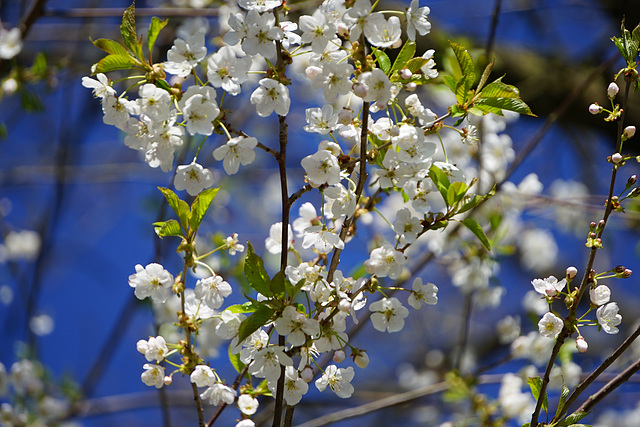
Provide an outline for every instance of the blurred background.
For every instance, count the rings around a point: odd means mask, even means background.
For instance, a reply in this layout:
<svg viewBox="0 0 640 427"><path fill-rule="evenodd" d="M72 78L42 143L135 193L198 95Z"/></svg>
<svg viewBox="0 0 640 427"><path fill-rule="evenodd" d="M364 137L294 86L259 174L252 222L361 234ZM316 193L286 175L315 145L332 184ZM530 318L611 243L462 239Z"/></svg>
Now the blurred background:
<svg viewBox="0 0 640 427"><path fill-rule="evenodd" d="M179 380L161 393L139 381L145 359L136 351L135 342L157 333L151 304L136 299L127 281L136 264L160 263L177 272L176 241L157 239L151 223L171 217L156 187L171 186L172 175L148 167L136 152L124 146L122 132L103 123L100 104L80 82L103 53L89 41L98 38L120 39L119 26L127 1L0 1L0 18L5 29L21 26L24 36L23 47L15 58L0 61L0 327L0 361L8 372L14 363L26 357L40 362L48 393L60 400L46 410L63 413L72 407L72 416L60 422L90 426L135 425L193 425L196 421L187 379ZM477 392L497 400L502 377L529 364L519 358L491 367L510 354L510 341L502 339L495 327L508 315L524 337L536 328L539 317L523 299L533 278L564 275L565 268L574 264L582 276L587 251L584 244L589 222L601 219L611 169L605 158L614 152L616 126L588 113L590 103L609 105L605 89L623 65L610 38L619 35L622 18L630 30L640 22L640 2L606 0L432 0L419 3L430 8L431 33L418 41L418 53L435 48L436 69L445 72L451 61L448 39L467 46L477 63L495 57L494 76L516 86L537 117L512 118L497 125L511 147L500 177L517 185L534 171L543 189L521 200L517 238L493 252L485 301L461 289L454 261L428 262L418 275L440 287L440 303L412 312L401 334L380 334L367 321L352 338L352 343L369 351L371 366L356 372L354 398L344 401L311 388L296 413L297 424L320 416L412 390L424 390L420 398L335 425L480 425L468 400L439 388L445 372L453 367L452 354L465 360L459 365L471 373L486 366ZM206 220L209 233L203 246L235 233L262 254L270 225L279 219L277 164L261 152L254 163L230 179L208 152L200 162L213 171L215 184L222 187ZM151 16L170 19L157 42L156 56L161 61L173 43L176 27L192 17L206 17L212 39L219 36L218 3L205 0L136 1L139 32L148 27ZM591 350L574 358L587 373L635 327L640 311L637 276L608 282L624 318L619 336L585 331ZM611 221L597 266L600 272L621 265L638 269L640 215L637 203ZM304 108L323 105L300 81L296 112L291 117L291 141L291 189L303 185L304 172L298 165L302 157L316 151L302 127ZM630 425L640 397L633 379L585 421L597 425ZM247 121L253 110L246 95L229 100L228 108L237 111L234 119L267 145L275 147L275 120ZM235 287L230 303L243 301L238 265L244 254L208 260ZM223 344L210 350L211 363L230 384L235 377ZM640 125L640 97L632 96L625 122ZM365 247L343 260L355 270L368 256ZM425 92L430 98L422 103L443 115L439 93ZM218 424L233 425L240 413L229 408ZM630 162L620 175L621 183L638 170L638 163ZM361 231L365 237L376 237L379 225L375 220ZM192 141L180 156L188 163L198 142ZM311 8L315 2L290 2L294 12ZM378 9L404 9L408 4L385 2ZM292 219L303 201L319 201L309 193L293 206ZM625 148L638 155L638 141L631 139ZM170 402L169 418L161 412L162 400ZM268 267L273 271L277 260L265 255ZM11 386L0 402L11 402ZM437 242L423 248L438 254ZM457 348L463 333L467 350Z"/></svg>

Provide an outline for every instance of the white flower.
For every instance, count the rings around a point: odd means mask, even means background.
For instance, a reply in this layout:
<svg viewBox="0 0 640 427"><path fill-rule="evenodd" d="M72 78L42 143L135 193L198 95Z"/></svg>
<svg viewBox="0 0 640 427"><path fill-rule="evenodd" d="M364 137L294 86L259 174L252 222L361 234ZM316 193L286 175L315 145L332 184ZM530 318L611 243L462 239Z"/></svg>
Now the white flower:
<svg viewBox="0 0 640 427"><path fill-rule="evenodd" d="M346 188L340 184L338 184L333 186L329 187L324 190L324 195L327 201L327 204L325 210L326 211L328 207L334 219L340 218L342 215L351 216L355 212L356 206L356 199L354 191Z"/></svg>
<svg viewBox="0 0 640 427"><path fill-rule="evenodd" d="M327 21L325 14L319 9L317 9L312 16L304 15L299 18L299 27L302 32L301 41L305 43L312 43L312 51L319 54L323 53L328 43L335 37L337 30L333 24Z"/></svg>
<svg viewBox="0 0 640 427"><path fill-rule="evenodd" d="M87 88L92 89L94 97L103 98L108 95L115 95L116 91L110 86L109 81L107 77L104 73L99 73L96 75L97 81L89 77L82 77L82 85Z"/></svg>
<svg viewBox="0 0 640 427"><path fill-rule="evenodd" d="M254 149L257 145L258 142L256 138L252 137L247 138L243 136L238 136L227 141L225 145L221 146L214 150L213 157L217 160L223 160L223 166L226 173L230 175L237 173L240 164L245 165L252 163L255 158L255 153Z"/></svg>
<svg viewBox="0 0 640 427"><path fill-rule="evenodd" d="M250 10L245 18L246 30L246 34L242 46L243 51L249 55L254 55L258 54L268 59L273 59L276 55L276 51L275 40L281 40L284 35L283 31L280 27L275 25L275 18L270 14L261 15L255 10Z"/></svg>
<svg viewBox="0 0 640 427"><path fill-rule="evenodd" d="M550 297L554 297L561 291L565 288L566 284L566 278L559 281L554 276L550 276L545 279L534 279L531 283L536 291L542 295Z"/></svg>
<svg viewBox="0 0 640 427"><path fill-rule="evenodd" d="M21 33L20 28L16 27L9 30L0 27L0 58L7 60L12 58L16 56L21 50L23 45L21 38Z"/></svg>
<svg viewBox="0 0 640 427"><path fill-rule="evenodd" d="M206 390L199 396L204 400L209 399L209 403L214 406L217 406L221 401L227 404L233 404L237 392L233 389L220 383L216 383L211 386Z"/></svg>
<svg viewBox="0 0 640 427"><path fill-rule="evenodd" d="M237 0L238 5L243 8L249 10L255 10L259 12L265 12L272 9L276 8L282 4L282 0Z"/></svg>
<svg viewBox="0 0 640 427"><path fill-rule="evenodd" d="M376 102L382 105L386 105L391 98L391 84L388 77L386 75L381 69L376 68L373 70L362 73L359 77L360 84L364 85L366 89L366 94L361 98L366 102Z"/></svg>
<svg viewBox="0 0 640 427"><path fill-rule="evenodd" d="M257 411L259 404L258 399L254 398L247 394L243 394L239 396L237 403L238 407L243 414L248 415L253 415Z"/></svg>
<svg viewBox="0 0 640 427"><path fill-rule="evenodd" d="M17 231L11 230L4 236L4 244L0 244L0 263L10 260L14 261L23 260L35 260L39 253L41 246L41 240L40 236L36 231L28 230L21 230Z"/></svg>
<svg viewBox="0 0 640 427"><path fill-rule="evenodd" d="M139 340L136 345L137 349L140 353L144 354L145 358L150 362L155 360L159 362L163 360L168 352L169 351L165 340L161 335L156 337L150 337L148 341L143 340Z"/></svg>
<svg viewBox="0 0 640 427"><path fill-rule="evenodd" d="M324 230L312 231L311 229L307 229L306 233L303 240L302 246L305 250L313 246L319 253L326 254L336 248L340 250L344 249L344 243L337 234L328 230ZM322 226L315 226L311 228L319 228Z"/></svg>
<svg viewBox="0 0 640 427"><path fill-rule="evenodd" d="M277 319L274 323L276 329L279 335L287 336L288 342L295 347L303 345L306 341L307 336L313 337L320 334L319 322L313 318L308 318L297 310L294 306L287 306L283 311L282 316Z"/></svg>
<svg viewBox="0 0 640 427"><path fill-rule="evenodd" d="M602 306L597 309L596 314L598 322L602 327L606 333L611 334L617 334L619 331L616 326L620 324L622 319L622 315L618 314L619 308L617 303L613 302Z"/></svg>
<svg viewBox="0 0 640 427"><path fill-rule="evenodd" d="M186 121L186 127L189 134L194 135L194 134L209 135L213 132L213 123L219 115L220 111L216 103L200 94L195 94L187 99L183 111L183 116ZM216 92L211 88L207 88L214 92Z"/></svg>
<svg viewBox="0 0 640 427"><path fill-rule="evenodd" d="M207 50L205 43L204 33L199 32L190 36L186 41L180 38L176 39L173 46L167 53L167 62L163 63L163 67L168 73L183 77L187 77L193 68L206 57Z"/></svg>
<svg viewBox="0 0 640 427"><path fill-rule="evenodd" d="M605 285L600 285L595 288L591 288L589 292L591 301L594 305L599 306L606 304L610 301L611 292L609 288Z"/></svg>
<svg viewBox="0 0 640 427"><path fill-rule="evenodd" d="M181 191L186 189L189 195L194 196L213 185L213 177L211 171L194 162L188 165L182 165L177 167L174 183L176 190Z"/></svg>
<svg viewBox="0 0 640 427"><path fill-rule="evenodd" d="M409 297L407 302L411 306L416 309L420 309L423 302L430 305L434 305L437 303L438 299L437 295L438 289L433 283L428 283L424 286L422 282L422 278L419 277L414 280L412 287L413 291Z"/></svg>
<svg viewBox="0 0 640 427"><path fill-rule="evenodd" d="M320 108L309 108L305 110L306 120L308 124L303 127L305 131L324 135L336 129L338 120L338 115L333 113L333 108L331 104L327 104Z"/></svg>
<svg viewBox="0 0 640 427"><path fill-rule="evenodd" d="M403 266L406 260L405 256L401 252L397 251L390 245L385 245L372 251L368 260L364 262L367 273L374 274L379 277L385 277L387 276L394 280L399 278L402 272Z"/></svg>
<svg viewBox="0 0 640 427"><path fill-rule="evenodd" d="M141 114L145 114L153 120L156 121L163 121L169 119L171 98L167 91L158 87L150 83L148 83L141 86L139 90L139 97L136 101L140 109Z"/></svg>
<svg viewBox="0 0 640 427"><path fill-rule="evenodd" d="M312 81L312 87L314 90L323 89L323 97L326 102L331 102L335 101L338 95L346 95L351 91L352 85L350 78L354 71L354 67L346 62L326 62L321 69L321 74L317 75Z"/></svg>
<svg viewBox="0 0 640 427"><path fill-rule="evenodd" d="M249 419L245 419L240 421L234 426L237 427L255 427L255 424L253 420Z"/></svg>
<svg viewBox="0 0 640 427"><path fill-rule="evenodd" d="M542 336L555 339L558 335L562 329L564 324L563 320L558 317L554 314L548 311L538 323L539 332Z"/></svg>
<svg viewBox="0 0 640 427"><path fill-rule="evenodd" d="M364 27L364 31L368 41L374 46L382 48L390 47L400 40L401 34L401 26L399 18L395 16L392 16L387 20L382 17L379 19L374 19Z"/></svg>
<svg viewBox="0 0 640 427"><path fill-rule="evenodd" d="M317 152L302 159L301 163L307 174L310 184L315 187L318 187L324 184L333 185L340 183L340 169L337 158L327 150L318 150Z"/></svg>
<svg viewBox="0 0 640 427"><path fill-rule="evenodd" d="M412 216L410 210L407 208L402 208L397 213L396 220L393 225L395 233L402 238L402 240L407 243L414 243L419 233L424 230L419 219Z"/></svg>
<svg viewBox="0 0 640 427"><path fill-rule="evenodd" d="M235 50L229 46L223 46L215 53L210 56L207 63L207 74L210 84L215 87L220 87L231 95L238 95L241 90L241 84L248 79L248 72L251 67L251 56L237 57Z"/></svg>
<svg viewBox="0 0 640 427"><path fill-rule="evenodd" d="M285 116L288 114L291 103L288 90L286 86L275 80L266 78L259 81L260 85L252 94L250 98L251 104L256 104L257 113L262 117L268 116L274 111L281 116Z"/></svg>
<svg viewBox="0 0 640 427"><path fill-rule="evenodd" d="M306 229L320 224L318 215L317 215L315 207L309 202L305 202L299 209L299 213L300 217L296 218L293 222L293 230L300 236L304 235Z"/></svg>
<svg viewBox="0 0 640 427"><path fill-rule="evenodd" d="M134 293L138 299L144 299L150 296L154 302L164 303L171 294L171 288L174 283L173 276L161 265L156 263L152 263L143 268L140 264L135 266L136 273L129 276L129 285L135 289Z"/></svg>
<svg viewBox="0 0 640 427"><path fill-rule="evenodd" d="M270 347L263 348L255 352L253 362L249 365L248 372L253 375L259 378L265 378L269 381L275 381L280 377L281 371L281 366L293 366L293 361L289 356L285 354L283 346L268 346Z"/></svg>
<svg viewBox="0 0 640 427"><path fill-rule="evenodd" d="M228 236L225 241L225 244L224 249L228 250L230 255L236 255L237 252L243 252L244 250L244 245L240 244L239 245L238 234L233 232L232 236Z"/></svg>
<svg viewBox="0 0 640 427"><path fill-rule="evenodd" d="M222 338L227 339L231 339L237 336L239 327L242 321L247 317L240 313L234 313L228 310L224 310L220 315L221 322L216 327L216 335Z"/></svg>
<svg viewBox="0 0 640 427"><path fill-rule="evenodd" d="M513 316L509 315L497 322L496 329L498 335L498 339L501 344L505 344L513 342L519 336L521 331L520 318L519 316Z"/></svg>
<svg viewBox="0 0 640 427"><path fill-rule="evenodd" d="M393 297L391 298L387 298L374 302L369 306L369 310L374 313L370 316L375 329L382 332L388 331L389 333L401 331L404 326L404 319L409 315L409 310L401 304L397 298Z"/></svg>
<svg viewBox="0 0 640 427"><path fill-rule="evenodd" d="M231 286L218 275L207 277L197 281L195 289L195 296L203 301L208 306L213 309L217 309L221 307L224 301L224 298L230 295L232 291Z"/></svg>
<svg viewBox="0 0 640 427"><path fill-rule="evenodd" d="M354 371L352 367L338 369L335 365L329 365L326 369L322 377L316 380L315 384L319 391L323 392L328 385L335 394L342 398L350 398L354 391L354 387L350 383L354 376Z"/></svg>
<svg viewBox="0 0 640 427"><path fill-rule="evenodd" d="M277 254L281 253L282 249L282 222L274 223L270 228L269 236L265 242L265 246L268 251L273 254ZM293 234L291 229L291 225L288 225L288 247L292 246L293 240Z"/></svg>
<svg viewBox="0 0 640 427"><path fill-rule="evenodd" d="M303 395L307 393L308 389L308 385L299 375L298 371L292 366L287 366L285 369L284 397L288 406L293 406L300 402Z"/></svg>
<svg viewBox="0 0 640 427"><path fill-rule="evenodd" d="M415 42L416 30L422 36L423 36L429 33L432 25L427 21L427 17L431 10L427 7L419 8L419 0L412 0L410 6L406 11L407 33L408 39Z"/></svg>
<svg viewBox="0 0 640 427"><path fill-rule="evenodd" d="M216 378L212 368L206 365L197 365L194 370L190 375L190 381L195 384L199 387L209 387L215 384Z"/></svg>
<svg viewBox="0 0 640 427"><path fill-rule="evenodd" d="M147 363L142 366L145 370L141 375L141 379L144 384L148 386L154 386L159 389L164 386L164 367L154 364Z"/></svg>

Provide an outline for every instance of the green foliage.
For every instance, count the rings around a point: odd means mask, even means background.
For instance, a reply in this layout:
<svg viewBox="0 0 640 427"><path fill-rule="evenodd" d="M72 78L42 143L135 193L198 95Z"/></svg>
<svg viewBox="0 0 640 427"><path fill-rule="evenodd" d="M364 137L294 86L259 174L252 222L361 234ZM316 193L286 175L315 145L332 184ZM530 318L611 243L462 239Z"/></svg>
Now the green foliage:
<svg viewBox="0 0 640 427"><path fill-rule="evenodd" d="M375 56L377 61L380 68L384 73L388 75L390 73L391 69L391 62L387 54L379 49L375 49L373 52L374 56Z"/></svg>
<svg viewBox="0 0 640 427"><path fill-rule="evenodd" d="M168 19L164 20L160 20L158 17L153 17L149 28L147 42L149 52L153 52L152 51L159 33L168 23Z"/></svg>
<svg viewBox="0 0 640 427"><path fill-rule="evenodd" d="M285 298L285 281L286 279L283 271L279 271L271 280L270 284L270 288L273 295L279 298Z"/></svg>
<svg viewBox="0 0 640 427"><path fill-rule="evenodd" d="M157 235L161 238L167 236L183 236L181 225L176 220L170 219L170 220L158 222L154 223L154 229Z"/></svg>
<svg viewBox="0 0 640 427"><path fill-rule="evenodd" d="M469 217L462 220L462 224L466 226L469 230L473 232L474 234L481 242L488 251L491 251L491 245L484 231L475 219Z"/></svg>
<svg viewBox="0 0 640 427"><path fill-rule="evenodd" d="M109 54L96 63L92 68L93 74L102 73L106 73L111 71L131 69L140 63L129 55L121 55Z"/></svg>
<svg viewBox="0 0 640 427"><path fill-rule="evenodd" d="M275 312L275 310L266 304L260 304L254 313L251 315L240 324L238 332L238 342L241 342L258 329L270 322Z"/></svg>
<svg viewBox="0 0 640 427"><path fill-rule="evenodd" d="M190 212L190 208L186 202L178 198L176 194L171 190L167 188L159 187L159 189L162 193L170 206L178 217L180 221L180 224L185 231L188 229Z"/></svg>
<svg viewBox="0 0 640 427"><path fill-rule="evenodd" d="M189 224L192 230L196 230L199 228L200 224L210 205L213 200L218 192L219 188L210 188L199 193L192 204L189 215Z"/></svg>
<svg viewBox="0 0 640 427"><path fill-rule="evenodd" d="M271 289L271 281L264 267L263 260L257 255L255 253L250 242L247 242L247 254L245 261L244 271L248 282L252 289L267 297L273 296L273 293Z"/></svg>
<svg viewBox="0 0 640 427"><path fill-rule="evenodd" d="M447 199L448 189L450 185L448 177L441 169L434 165L432 165L429 170L429 176L442 196L446 203Z"/></svg>
<svg viewBox="0 0 640 427"><path fill-rule="evenodd" d="M626 30L623 19L621 26L622 37L612 37L611 39L614 43L620 52L630 68L635 68L636 59L640 45L640 24L634 28L632 33Z"/></svg>
<svg viewBox="0 0 640 427"><path fill-rule="evenodd" d="M128 50L121 44L113 40L101 38L94 41L92 39L92 43L97 47L101 49L110 54L127 56L125 55L129 55Z"/></svg>
<svg viewBox="0 0 640 427"><path fill-rule="evenodd" d="M412 41L407 40L395 60L391 70L392 72L396 72L401 70L406 67L407 62L412 59L416 51L416 43Z"/></svg>
<svg viewBox="0 0 640 427"><path fill-rule="evenodd" d="M539 398L542 387L542 379L539 377L533 377L528 379L527 383L531 390L533 396L537 403ZM548 410L548 398L546 392L543 397L542 408L546 413Z"/></svg>

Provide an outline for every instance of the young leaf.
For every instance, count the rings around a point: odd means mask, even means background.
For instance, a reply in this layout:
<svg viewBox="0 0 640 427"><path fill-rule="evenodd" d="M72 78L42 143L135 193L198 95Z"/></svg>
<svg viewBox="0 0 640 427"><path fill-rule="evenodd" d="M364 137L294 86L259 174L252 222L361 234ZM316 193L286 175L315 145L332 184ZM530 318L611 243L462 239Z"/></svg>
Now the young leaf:
<svg viewBox="0 0 640 427"><path fill-rule="evenodd" d="M105 73L116 70L121 70L134 68L139 63L133 58L128 54L124 55L110 54L103 58L97 63L92 66L92 72L94 75L98 73Z"/></svg>
<svg viewBox="0 0 640 427"><path fill-rule="evenodd" d="M245 364L240 361L240 353L232 354L232 350L233 346L229 346L228 349L228 354L229 360L238 373L243 372L241 371L245 368Z"/></svg>
<svg viewBox="0 0 640 427"><path fill-rule="evenodd" d="M528 379L527 383L530 387L532 394L536 401L539 399L542 386L542 379L539 377L534 377ZM548 400L546 392L543 398L542 408L545 412L548 411Z"/></svg>
<svg viewBox="0 0 640 427"><path fill-rule="evenodd" d="M240 343L250 335L261 327L267 324L271 319L274 313L274 310L266 304L262 304L257 309L257 310L240 324L238 332L238 343Z"/></svg>
<svg viewBox="0 0 640 427"><path fill-rule="evenodd" d="M481 98L473 104L477 107L487 106L490 107L498 108L502 110L513 111L522 114L530 115L535 117L536 115L532 113L529 107L525 102L520 99L508 98Z"/></svg>
<svg viewBox="0 0 640 427"><path fill-rule="evenodd" d="M487 85L480 93L481 98L520 98L519 90L514 86L506 84L501 81L504 75L493 82Z"/></svg>
<svg viewBox="0 0 640 427"><path fill-rule="evenodd" d="M449 180L447 176L441 169L434 165L432 165L429 170L428 174L431 179L441 194L446 203L447 199L448 189L450 185Z"/></svg>
<svg viewBox="0 0 640 427"><path fill-rule="evenodd" d="M447 203L450 207L454 205L463 198L466 192L467 188L466 184L462 182L454 182L450 184L447 193Z"/></svg>
<svg viewBox="0 0 640 427"><path fill-rule="evenodd" d="M188 226L188 218L190 210L188 204L182 200L178 198L176 194L171 190L167 188L159 187L159 189L165 197L169 205L177 215L184 230L187 230Z"/></svg>
<svg viewBox="0 0 640 427"><path fill-rule="evenodd" d="M263 260L257 255L254 252L251 244L248 242L247 256L245 260L244 271L249 284L254 290L267 297L273 296L273 292L271 290L271 281L264 267Z"/></svg>
<svg viewBox="0 0 640 427"><path fill-rule="evenodd" d="M491 251L491 245L484 231L477 221L469 217L470 218L465 218L462 222L468 229L474 233L488 251Z"/></svg>
<svg viewBox="0 0 640 427"><path fill-rule="evenodd" d="M158 35L161 30L167 25L169 19L161 20L157 17L153 17L149 26L147 43L150 55L152 51Z"/></svg>
<svg viewBox="0 0 640 427"><path fill-rule="evenodd" d="M412 59L415 53L416 49L416 43L412 41L408 40L403 46L401 50L395 60L391 71L393 72L398 71L406 67L407 62Z"/></svg>
<svg viewBox="0 0 640 427"><path fill-rule="evenodd" d="M272 279L270 283L270 288L274 295L283 298L285 295L285 277L283 272L279 271Z"/></svg>
<svg viewBox="0 0 640 427"><path fill-rule="evenodd" d="M132 5L127 8L123 14L122 22L121 24L120 31L124 41L125 46L133 53L137 53L137 37L135 19L135 2L133 2Z"/></svg>
<svg viewBox="0 0 640 427"><path fill-rule="evenodd" d="M252 302L249 301L242 304L238 304L232 305L226 308L225 311L227 310L231 312L232 313L252 313L256 311L256 308Z"/></svg>
<svg viewBox="0 0 640 427"><path fill-rule="evenodd" d="M472 59L468 51L461 45L456 43L450 42L450 46L451 46L455 54L457 60L462 72L462 79L464 83L464 88L465 92L469 90L472 86L475 81L476 76L475 67Z"/></svg>
<svg viewBox="0 0 640 427"><path fill-rule="evenodd" d="M157 222L152 225L154 225L154 229L157 235L161 238L167 236L182 236L182 230L180 224L176 220L170 219L171 220L161 222Z"/></svg>
<svg viewBox="0 0 640 427"><path fill-rule="evenodd" d="M378 62L378 64L380 68L384 73L388 75L391 70L391 62L388 56L385 52L377 49L373 52Z"/></svg>
<svg viewBox="0 0 640 427"><path fill-rule="evenodd" d="M488 80L489 76L491 73L493 69L495 62L495 60L494 60L486 66L481 76L480 80L476 89L476 93L477 93L481 90Z"/></svg>
<svg viewBox="0 0 640 427"><path fill-rule="evenodd" d="M408 69L413 73L415 73L428 63L429 59L424 58L420 57L416 57L418 58L413 58L408 61L405 66Z"/></svg>
<svg viewBox="0 0 640 427"><path fill-rule="evenodd" d="M94 41L92 39L92 43L97 47L108 53L117 55L121 55L125 56L129 55L127 49L118 42L113 40L101 38Z"/></svg>
<svg viewBox="0 0 640 427"><path fill-rule="evenodd" d="M443 81L448 88L455 94L456 92L457 82L454 77L446 75L443 76Z"/></svg>
<svg viewBox="0 0 640 427"><path fill-rule="evenodd" d="M582 424L575 424L579 421L585 417L590 413L588 412L577 412L570 415L558 424L558 426L574 427L577 426L586 426Z"/></svg>
<svg viewBox="0 0 640 427"><path fill-rule="evenodd" d="M556 417L561 413L564 408L567 399L570 393L570 391L564 383L563 383L562 387L561 396L558 405L557 410L555 415Z"/></svg>
<svg viewBox="0 0 640 427"><path fill-rule="evenodd" d="M210 188L198 194L191 207L189 218L189 223L192 229L196 229L198 228L212 201L215 197L219 189L220 188Z"/></svg>

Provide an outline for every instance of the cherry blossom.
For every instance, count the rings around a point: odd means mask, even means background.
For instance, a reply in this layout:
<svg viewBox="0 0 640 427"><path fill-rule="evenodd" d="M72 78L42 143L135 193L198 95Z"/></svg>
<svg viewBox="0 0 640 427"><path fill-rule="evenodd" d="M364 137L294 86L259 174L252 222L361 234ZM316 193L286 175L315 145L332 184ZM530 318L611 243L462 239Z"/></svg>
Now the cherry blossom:
<svg viewBox="0 0 640 427"><path fill-rule="evenodd" d="M135 289L134 293L138 299L144 299L150 296L154 302L164 303L171 294L171 288L174 283L173 276L161 265L156 263L152 263L143 268L140 264L135 265L136 273L129 277L129 285Z"/></svg>
<svg viewBox="0 0 640 427"><path fill-rule="evenodd" d="M548 311L539 322L538 325L539 331L542 336L555 339L558 335L562 329L564 324L563 320L558 317L554 314Z"/></svg>
<svg viewBox="0 0 640 427"><path fill-rule="evenodd" d="M338 396L342 398L350 398L354 391L354 387L350 383L355 374L352 367L345 368L338 368L334 365L329 365L326 369L322 377L316 380L315 384L319 391L324 391L327 386Z"/></svg>
<svg viewBox="0 0 640 427"><path fill-rule="evenodd" d="M144 355L148 362L155 361L159 362L163 360L169 351L165 340L161 335L156 337L150 337L148 341L142 340L138 340L136 347L138 351Z"/></svg>
<svg viewBox="0 0 640 427"><path fill-rule="evenodd" d="M420 309L423 302L430 305L435 305L438 301L437 293L439 288L432 283L422 284L422 278L418 277L414 281L412 285L412 292L407 301L410 306L416 309Z"/></svg>
<svg viewBox="0 0 640 427"><path fill-rule="evenodd" d="M427 17L430 12L429 7L425 7L419 8L419 0L412 0L410 6L406 11L407 21L407 36L411 41L415 41L416 31L422 36L423 36L429 33L431 28L431 23L427 21Z"/></svg>
<svg viewBox="0 0 640 427"><path fill-rule="evenodd" d="M182 165L177 167L174 183L175 188L179 191L186 190L189 195L194 196L213 185L213 177L211 171L194 162L188 165Z"/></svg>
<svg viewBox="0 0 640 427"><path fill-rule="evenodd" d="M142 366L145 370L141 375L142 382L148 386L154 386L158 389L164 387L164 376L165 378L164 367L154 364L147 363Z"/></svg>
<svg viewBox="0 0 640 427"><path fill-rule="evenodd" d="M198 280L196 283L195 292L195 296L203 301L208 306L213 309L217 309L221 307L224 301L224 298L230 295L232 291L231 286L218 275L214 275Z"/></svg>
<svg viewBox="0 0 640 427"><path fill-rule="evenodd" d="M617 334L620 330L616 327L622 322L622 316L618 314L619 308L616 302L612 302L597 308L596 314L598 322L603 329L607 334Z"/></svg>
<svg viewBox="0 0 640 427"><path fill-rule="evenodd" d="M369 306L369 310L373 313L371 316L371 320L375 329L382 332L398 332L404 328L404 319L409 315L409 310L401 304L397 298L393 297L380 300L373 303Z"/></svg>
<svg viewBox="0 0 640 427"><path fill-rule="evenodd" d="M215 149L212 156L217 160L223 160L223 168L227 174L232 175L238 172L240 164L245 165L252 163L255 158L255 153L254 149L258 143L257 139L253 137L238 136L227 141L227 143Z"/></svg>
<svg viewBox="0 0 640 427"><path fill-rule="evenodd" d="M290 106L289 92L286 86L272 79L265 78L259 81L260 86L253 92L250 98L251 105L255 103L258 115L265 117L271 115L271 113L275 111L278 115L284 116L288 114Z"/></svg>

